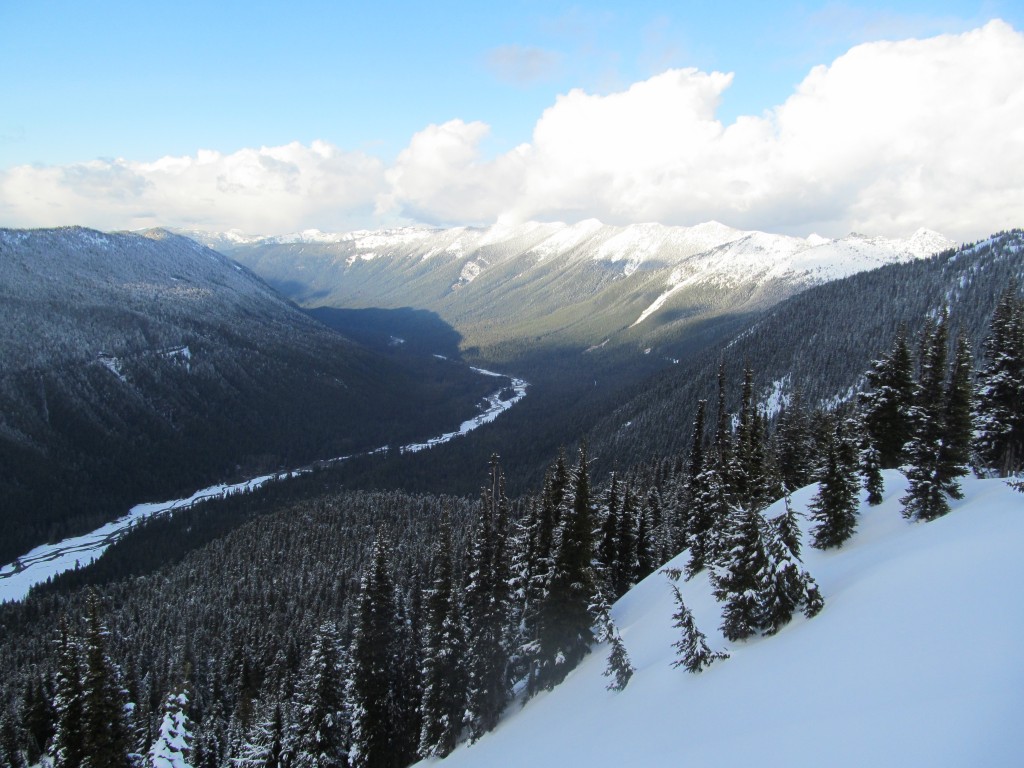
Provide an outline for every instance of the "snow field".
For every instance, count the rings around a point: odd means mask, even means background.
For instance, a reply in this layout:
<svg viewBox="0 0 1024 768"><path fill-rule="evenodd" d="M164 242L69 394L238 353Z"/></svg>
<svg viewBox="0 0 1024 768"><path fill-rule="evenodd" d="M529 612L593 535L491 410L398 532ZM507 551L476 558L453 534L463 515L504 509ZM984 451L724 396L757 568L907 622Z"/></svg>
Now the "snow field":
<svg viewBox="0 0 1024 768"><path fill-rule="evenodd" d="M774 636L727 644L717 628L722 620L705 572L678 587L713 650L727 649L733 655L695 676L671 667L678 630L672 628L673 598L665 575L655 572L618 601L611 610L637 672L621 694L605 690L606 646L598 646L561 686L520 706L512 703L500 727L473 746L462 746L444 761L444 766L677 766L681 765L888 766L1018 766L1024 753L1024 733L1017 722L1024 703L1024 661L1019 640L1024 629L1024 604L1016 593L1024 577L1024 496L997 480L964 479L965 500L953 503L951 514L930 523L910 523L900 516L907 482L899 472L887 471L885 500L877 507L862 505L857 534L841 549L822 553L809 547L804 519L804 564L820 585L826 608L810 621L798 615ZM804 513L817 487L812 485L793 494L793 507ZM770 518L783 512L781 501L765 512ZM668 565L685 567L685 551Z"/></svg>

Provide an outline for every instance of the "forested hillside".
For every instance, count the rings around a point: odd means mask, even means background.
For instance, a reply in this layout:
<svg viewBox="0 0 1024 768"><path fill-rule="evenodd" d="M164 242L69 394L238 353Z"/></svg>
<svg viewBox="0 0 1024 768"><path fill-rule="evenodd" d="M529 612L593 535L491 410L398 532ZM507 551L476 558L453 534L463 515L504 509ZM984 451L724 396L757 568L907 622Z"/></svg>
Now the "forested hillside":
<svg viewBox="0 0 1024 768"><path fill-rule="evenodd" d="M435 434L471 416L491 384L455 362L394 352L374 354L304 315L248 271L192 241L166 233L106 234L79 228L53 230L0 230L0 298L5 310L0 333L0 462L6 470L0 476L1 562L8 562L37 544L91 528L120 515L132 504L188 493L204 484Z"/></svg>
<svg viewBox="0 0 1024 768"><path fill-rule="evenodd" d="M1014 280L998 296L976 351L946 309L889 339L886 352L861 373L866 383L862 396L826 409L793 405L773 420L767 403L756 398L752 368L734 378L722 367L716 384L700 398L693 424L675 420L674 428L688 437L688 449L614 474L597 473L586 448L550 461L543 484L519 500L508 499L499 459L472 468L483 487L477 500L329 488L330 476L312 475L307 500L232 498L203 510L150 523L112 547L105 578L73 573L21 603L0 607L2 694L0 753L18 765L48 750L60 760L99 742L115 754L154 755L169 750L192 766L315 763L403 766L421 757L443 757L463 741L487 738L509 706L558 687L598 642L609 653L604 667L610 691L627 689L636 670L630 647L637 640L617 624L613 603L680 552L669 578L706 581L720 617L721 638L740 650L783 632L798 613L815 623L845 581L819 581L808 565L851 546L862 524L864 504L920 524L943 519L963 498L968 472L1014 477L1024 463L1024 299ZM694 673L728 661L695 622L685 588L675 592L678 664ZM191 536L199 548L185 555L162 552L158 541ZM218 508L242 522L215 531ZM1004 489L1001 504L1010 509L1020 496ZM921 583L920 600L943 601ZM786 499L792 495L806 510L804 520Z"/></svg>
<svg viewBox="0 0 1024 768"><path fill-rule="evenodd" d="M709 348L658 376L602 419L588 436L593 453L607 467L606 460L629 464L663 453L684 450L689 435L675 425L693 421L698 400L713 388L719 366L724 361L730 376L736 377L744 366L753 369L755 394L774 411L797 398L808 408L848 401L865 385L864 372L890 346L900 326L915 330L947 307L953 332L963 331L974 349L978 349L1000 295L1012 280L1024 281L1024 231L1014 230L928 258L864 272L811 288L777 305L739 330L735 337ZM736 409L739 400L733 394L728 405Z"/></svg>

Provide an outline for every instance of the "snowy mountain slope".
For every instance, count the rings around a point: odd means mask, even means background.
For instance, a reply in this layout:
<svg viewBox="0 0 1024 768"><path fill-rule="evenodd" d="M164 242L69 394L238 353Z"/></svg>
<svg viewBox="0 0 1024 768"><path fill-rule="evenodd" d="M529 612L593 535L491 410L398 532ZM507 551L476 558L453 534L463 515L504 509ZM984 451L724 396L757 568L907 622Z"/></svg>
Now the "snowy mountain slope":
<svg viewBox="0 0 1024 768"><path fill-rule="evenodd" d="M879 265L919 258L955 245L950 241L924 229L905 241L851 235L842 239L800 238L736 230L714 221L686 228L649 223L618 227L587 220L571 225L556 223L497 224L491 227L432 230L413 228L329 235L312 231L240 244L226 251L303 305L413 307L434 310L469 337L470 343L519 336L527 337L549 334L597 345L610 336L637 337L630 327L649 333L684 316L740 307L748 309L767 306L805 287Z"/></svg>
<svg viewBox="0 0 1024 768"><path fill-rule="evenodd" d="M475 414L477 399L488 393L488 386L463 366L425 356L382 355L354 343L306 315L249 270L190 239L159 230L143 233L103 233L78 226L43 230L0 229L0 479L0 561L6 562L40 544L97 528L140 499L168 498L200 486L391 443L406 442L436 433Z"/></svg>
<svg viewBox="0 0 1024 768"><path fill-rule="evenodd" d="M602 417L587 438L596 455L615 455L619 461L641 461L657 452L683 452L688 446L689 432L673 425L692 423L697 401L714 390L719 363L724 359L730 381L739 382L743 365L752 367L758 400L779 403L791 399L798 388L806 406L837 402L854 396L863 382L860 378L880 354L889 349L901 324L914 336L942 307L948 308L956 332L963 331L978 354L998 298L1012 279L1024 280L1024 232L1016 230L994 235L978 243L928 259L913 259L812 286L737 324L726 337L716 340L650 381L630 399L625 398ZM729 409L738 408L739 386L731 387ZM671 353L670 345L660 347Z"/></svg>
<svg viewBox="0 0 1024 768"><path fill-rule="evenodd" d="M671 667L678 631L671 626L674 605L665 575L654 573L616 603L612 611L637 672L622 693L607 691L603 671L608 648L597 647L561 686L520 706L513 703L497 730L432 766L584 766L773 765L800 766L1019 766L1024 736L1017 722L1024 699L1024 660L1019 651L1024 609L1015 592L1024 575L1024 496L997 480L964 479L965 496L948 516L926 524L903 521L898 500L907 486L899 472L889 471L885 501L875 509L862 505L858 532L841 550L823 553L805 546L804 564L819 583L827 605L811 621L799 616L775 636L729 644L719 635L720 609L712 597L706 573L678 586L713 650L727 648L731 655L697 676ZM795 508L804 511L815 490L813 486L793 494ZM685 566L685 552L669 565ZM765 514L781 514L780 503Z"/></svg>

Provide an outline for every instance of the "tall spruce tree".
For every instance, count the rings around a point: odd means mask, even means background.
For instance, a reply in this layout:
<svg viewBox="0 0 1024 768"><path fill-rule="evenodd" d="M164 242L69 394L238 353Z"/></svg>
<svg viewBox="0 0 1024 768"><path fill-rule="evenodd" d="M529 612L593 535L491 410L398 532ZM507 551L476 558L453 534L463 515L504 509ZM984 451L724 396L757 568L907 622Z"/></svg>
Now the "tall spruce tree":
<svg viewBox="0 0 1024 768"><path fill-rule="evenodd" d="M293 763L296 768L341 768L348 764L347 739L348 724L344 695L344 660L337 631L332 624L325 622L320 626L301 671L296 693L295 756Z"/></svg>
<svg viewBox="0 0 1024 768"><path fill-rule="evenodd" d="M129 766L129 730L126 721L127 699L120 683L118 671L107 653L108 630L101 620L99 601L94 592L90 592L87 602L87 618L86 631L83 638L81 702L82 768L125 768Z"/></svg>
<svg viewBox="0 0 1024 768"><path fill-rule="evenodd" d="M504 479L496 456L491 456L488 483L483 490L465 594L465 610L467 615L469 644L467 661L468 677L466 719L471 737L475 740L495 726L511 696L511 682L509 678L510 648L509 564L506 546L509 511L509 504L504 491Z"/></svg>
<svg viewBox="0 0 1024 768"><path fill-rule="evenodd" d="M866 375L870 390L860 395L860 404L863 411L864 428L869 442L876 452L878 465L883 469L900 467L907 458L906 447L913 435L914 421L912 412L915 402L915 386L913 378L913 363L905 331L902 327L897 334L892 350L876 361Z"/></svg>
<svg viewBox="0 0 1024 768"><path fill-rule="evenodd" d="M452 542L450 513L446 510L434 554L433 577L432 585L426 596L426 626L424 635L423 694L421 705L421 726L418 752L421 757L444 757L454 749L461 731L463 715L466 710L467 680L464 657L466 637L461 617L461 604L456 586L451 556Z"/></svg>
<svg viewBox="0 0 1024 768"><path fill-rule="evenodd" d="M808 415L803 403L802 391L797 388L786 406L779 414L775 434L775 461L782 484L787 491L793 491L805 486L811 482L812 473L810 425Z"/></svg>
<svg viewBox="0 0 1024 768"><path fill-rule="evenodd" d="M971 447L973 438L974 396L973 388L974 362L970 346L965 335L961 332L956 339L945 399L945 418L946 434L943 443L943 457L946 471L955 477L966 475L971 459ZM956 499L961 497L958 486L950 487L950 492Z"/></svg>
<svg viewBox="0 0 1024 768"><path fill-rule="evenodd" d="M396 721L395 682L396 628L400 620L388 552L389 546L387 533L380 532L375 541L372 555L361 582L350 659L348 694L352 728L349 762L352 768L401 768L405 764L395 737L404 725Z"/></svg>
<svg viewBox="0 0 1024 768"><path fill-rule="evenodd" d="M989 333L983 344L986 362L979 376L977 394L976 450L982 462L999 476L1006 477L1019 473L1024 467L1024 299L1020 296L1017 284L1014 280L1000 298L991 320Z"/></svg>
<svg viewBox="0 0 1024 768"><path fill-rule="evenodd" d="M580 448L576 466L572 471L569 490L564 499L558 538L558 547L548 588L541 607L543 615L539 636L539 660L538 679L539 687L550 689L562 681L584 656L593 642L592 621L589 607L596 590L594 533L596 513L591 497L586 446Z"/></svg>
<svg viewBox="0 0 1024 768"><path fill-rule="evenodd" d="M955 460L957 438L951 434L948 423L950 392L947 386L948 330L948 316L944 310L937 323L926 329L922 337L918 396L914 411L915 433L910 445L910 465L907 475L909 482L907 494L901 499L904 517L925 521L932 520L949 512L949 497L958 498L960 494L958 478L967 470Z"/></svg>
<svg viewBox="0 0 1024 768"><path fill-rule="evenodd" d="M841 420L837 416L826 446L825 470L819 482L819 488L809 505L815 525L812 531L812 546L819 549L839 547L852 536L856 529L859 498L856 452L852 441L848 436Z"/></svg>
<svg viewBox="0 0 1024 768"><path fill-rule="evenodd" d="M79 642L71 633L66 620L61 618L57 651L58 655L53 706L56 715L52 748L55 768L80 768L84 755L84 741L82 707L83 701L81 658Z"/></svg>
<svg viewBox="0 0 1024 768"><path fill-rule="evenodd" d="M188 715L189 700L187 690L169 692L164 702L163 713L157 736L148 752L148 765L152 768L194 768L192 760L194 735L192 722Z"/></svg>

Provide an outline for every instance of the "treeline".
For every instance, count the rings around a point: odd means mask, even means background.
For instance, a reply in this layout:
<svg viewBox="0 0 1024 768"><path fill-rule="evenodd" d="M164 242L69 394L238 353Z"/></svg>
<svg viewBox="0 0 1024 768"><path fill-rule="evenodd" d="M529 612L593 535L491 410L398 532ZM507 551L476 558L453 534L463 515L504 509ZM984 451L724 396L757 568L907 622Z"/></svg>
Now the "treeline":
<svg viewBox="0 0 1024 768"><path fill-rule="evenodd" d="M892 345L864 374L867 386L859 398L832 410L808 409L795 396L774 421L756 399L749 365L735 388L726 365L719 366L717 400L698 403L688 450L594 482L586 448L552 463L537 494L510 501L497 459L492 459L479 500L386 493L333 493L259 517L156 574L106 585L93 592L45 593L0 610L5 640L0 650L4 711L0 725L0 754L14 766L33 764L46 751L61 766L79 766L88 751L112 755L104 765L154 764L160 754L191 766L300 765L403 766L420 757L448 754L461 739L474 740L493 727L517 690L526 696L557 686L599 639L609 641L609 687L622 688L630 679L628 649L609 618L608 604L679 551L689 549L686 577L707 569L722 609L721 632L731 642L777 631L798 611L813 617L826 599L800 564L801 538L793 510L769 520L764 508L798 487L818 482L812 507L811 546L840 547L855 531L861 494L872 504L880 499L881 468L903 467L909 479L903 514L925 522L945 513L968 469L997 476L1020 473L1024 459L1024 301L1014 284L999 299L976 366L965 335L950 339L950 318L941 311L917 333L898 332ZM711 649L678 598L679 663L694 673L726 653ZM739 410L727 406L733 388L738 389ZM100 701L118 703L94 716Z"/></svg>
<svg viewBox="0 0 1024 768"><path fill-rule="evenodd" d="M832 407L864 387L862 376L880 350L888 347L900 327L919 328L942 307L949 307L953 336L962 331L973 349L980 349L993 311L1010 280L1024 280L1024 231L1018 229L996 234L986 240L927 258L867 271L805 290L749 320L729 335L728 345L715 344L695 353L667 351L681 360L679 367L651 379L638 395L605 414L587 436L602 470L612 469L605 456L628 465L659 454L685 451L690 435L678 425L692 423L698 401L714 389L719 358L746 363L755 371L755 392L760 399L781 393L792 397L798 388L805 407ZM739 409L739 391L729 392L729 409Z"/></svg>

